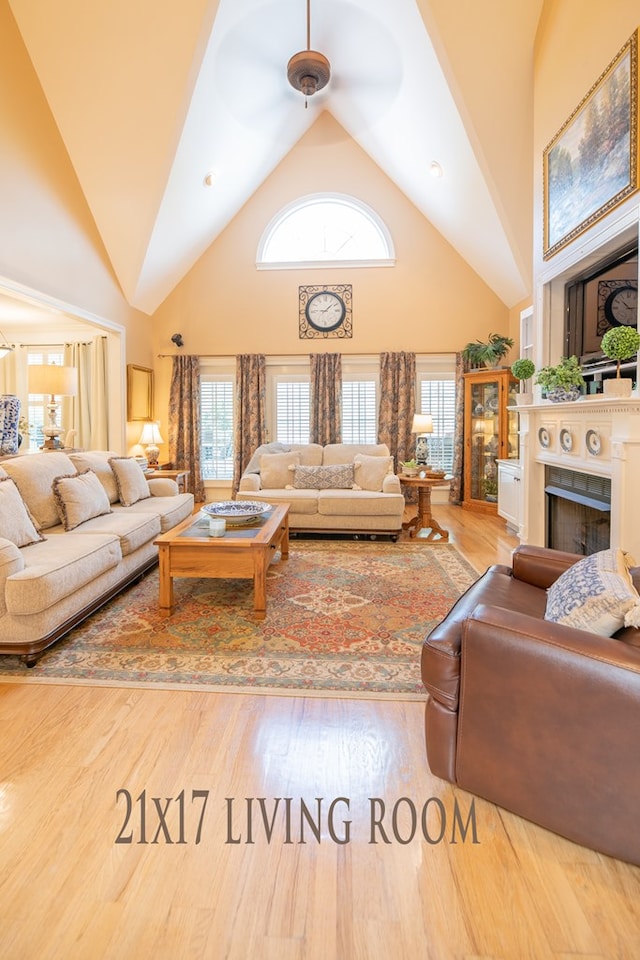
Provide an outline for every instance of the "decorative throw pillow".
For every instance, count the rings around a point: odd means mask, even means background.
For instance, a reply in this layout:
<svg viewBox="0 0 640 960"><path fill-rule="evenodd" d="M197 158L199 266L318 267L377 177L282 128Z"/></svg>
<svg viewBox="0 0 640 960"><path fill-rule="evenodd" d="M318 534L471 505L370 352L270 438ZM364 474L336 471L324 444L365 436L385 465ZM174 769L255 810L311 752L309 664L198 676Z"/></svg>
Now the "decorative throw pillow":
<svg viewBox="0 0 640 960"><path fill-rule="evenodd" d="M63 526L68 531L73 529L83 522L97 516L101 516L112 512L107 494L99 478L92 470L87 470L72 476L63 476L55 479L52 486L53 492Z"/></svg>
<svg viewBox="0 0 640 960"><path fill-rule="evenodd" d="M131 506L140 500L151 497L149 485L139 464L134 458L112 457L108 461L113 471L116 481L120 503L125 506Z"/></svg>
<svg viewBox="0 0 640 960"><path fill-rule="evenodd" d="M291 481L294 469L300 462L300 454L289 452L262 455L260 459L260 474L261 480L260 484L262 489L284 489Z"/></svg>
<svg viewBox="0 0 640 960"><path fill-rule="evenodd" d="M370 456L363 454L356 454L354 458L356 489L377 492L381 491L385 476L393 471L393 458L382 456Z"/></svg>
<svg viewBox="0 0 640 960"><path fill-rule="evenodd" d="M0 477L0 535L13 543L19 548L45 539L37 530L33 521L14 481L6 477Z"/></svg>
<svg viewBox="0 0 640 960"><path fill-rule="evenodd" d="M114 473L108 460L118 455L114 452L82 451L84 452L72 453L69 456L77 472L83 473L90 468L98 477L106 492L110 503L116 503L119 498L118 490Z"/></svg>
<svg viewBox="0 0 640 960"><path fill-rule="evenodd" d="M354 484L354 463L349 464L342 464L322 466L308 466L300 465L295 467L292 487L296 489L352 489Z"/></svg>
<svg viewBox="0 0 640 960"><path fill-rule="evenodd" d="M620 549L612 548L586 557L572 566L548 589L545 619L604 636L611 636L623 626L640 626L640 596L634 586L628 567L636 565L632 558Z"/></svg>

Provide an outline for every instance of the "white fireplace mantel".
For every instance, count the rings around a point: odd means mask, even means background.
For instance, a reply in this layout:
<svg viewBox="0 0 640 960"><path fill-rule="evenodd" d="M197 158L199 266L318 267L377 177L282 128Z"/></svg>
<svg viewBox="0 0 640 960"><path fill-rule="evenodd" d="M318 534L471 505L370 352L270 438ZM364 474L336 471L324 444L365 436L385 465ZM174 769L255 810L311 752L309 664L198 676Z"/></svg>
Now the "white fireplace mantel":
<svg viewBox="0 0 640 960"><path fill-rule="evenodd" d="M611 478L611 547L620 547L640 560L640 397L608 399L599 396L566 403L543 402L517 407L520 423L520 455L525 479L519 536L522 542L546 546L547 528L545 484L545 466L551 465L582 473Z"/></svg>

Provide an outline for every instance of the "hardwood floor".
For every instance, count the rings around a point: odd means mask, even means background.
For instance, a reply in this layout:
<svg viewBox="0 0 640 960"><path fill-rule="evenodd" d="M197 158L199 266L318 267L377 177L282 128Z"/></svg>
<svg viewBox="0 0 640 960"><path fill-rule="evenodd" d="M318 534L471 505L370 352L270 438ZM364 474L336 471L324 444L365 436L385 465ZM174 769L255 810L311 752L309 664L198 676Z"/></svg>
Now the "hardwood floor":
<svg viewBox="0 0 640 960"><path fill-rule="evenodd" d="M429 958L434 960L624 958L640 957L640 870L579 847L430 776L423 743L423 707L421 703L261 696L0 683L0 856L1 948L2 960L45 960L259 958L267 960ZM503 521L438 505L438 520L451 530L452 540L479 571L493 561L507 561L516 541L505 533ZM428 839L422 837L422 810ZM418 825L412 837L412 812Z"/></svg>

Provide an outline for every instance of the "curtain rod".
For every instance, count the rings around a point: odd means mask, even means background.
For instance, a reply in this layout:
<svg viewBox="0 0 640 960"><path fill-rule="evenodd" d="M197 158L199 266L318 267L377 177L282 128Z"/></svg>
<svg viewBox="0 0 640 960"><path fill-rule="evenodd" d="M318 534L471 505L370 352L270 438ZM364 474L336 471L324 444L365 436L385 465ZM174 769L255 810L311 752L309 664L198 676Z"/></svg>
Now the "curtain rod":
<svg viewBox="0 0 640 960"><path fill-rule="evenodd" d="M339 352L343 357L378 358L380 353L389 352L403 352L401 351L379 351L375 353L346 353L343 351L326 351L327 353L332 352ZM239 354L196 354L197 359L235 359ZM307 356L313 351L294 354L284 354L264 355L267 356L276 356L285 359L296 359L300 357ZM435 353L416 353L416 357L455 355L455 351L439 351ZM184 354L158 354L156 358L160 359L171 358L183 355Z"/></svg>

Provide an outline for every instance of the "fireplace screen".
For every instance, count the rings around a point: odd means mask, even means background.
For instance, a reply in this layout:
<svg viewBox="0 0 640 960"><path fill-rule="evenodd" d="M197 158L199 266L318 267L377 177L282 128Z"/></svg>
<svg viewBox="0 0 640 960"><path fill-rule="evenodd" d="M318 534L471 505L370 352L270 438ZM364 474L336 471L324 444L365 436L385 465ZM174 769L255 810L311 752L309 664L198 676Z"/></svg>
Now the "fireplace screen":
<svg viewBox="0 0 640 960"><path fill-rule="evenodd" d="M606 549L610 546L611 483L610 479L552 467L546 467L546 487L548 527L547 546L560 550L587 555Z"/></svg>

